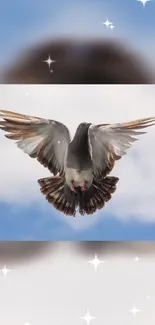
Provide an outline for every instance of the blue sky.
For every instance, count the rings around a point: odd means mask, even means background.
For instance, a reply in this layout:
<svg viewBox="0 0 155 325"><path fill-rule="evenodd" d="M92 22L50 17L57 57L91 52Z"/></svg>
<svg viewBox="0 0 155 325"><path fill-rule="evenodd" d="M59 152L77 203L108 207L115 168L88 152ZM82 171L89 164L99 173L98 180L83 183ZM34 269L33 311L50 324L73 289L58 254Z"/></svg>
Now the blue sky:
<svg viewBox="0 0 155 325"><path fill-rule="evenodd" d="M155 176L155 150L154 152L155 127L148 129L148 133L140 138L128 152L126 156L119 161L111 174L120 178L116 192L103 210L91 216L77 216L73 218L67 217L59 213L48 203L40 192L36 179L49 176L49 172L35 160L30 158L16 147L15 143L5 138L3 132L0 130L0 145L1 149L0 172L0 240L116 240L155 240L155 196L154 192ZM88 120L95 124L101 123L126 121L154 115L155 102L155 86L98 86L68 85L62 86L58 85L40 86L32 85L0 85L0 108L36 116L58 120L67 125L72 135L80 122Z"/></svg>
<svg viewBox="0 0 155 325"><path fill-rule="evenodd" d="M114 38L116 37L130 43L136 49L140 49L151 58L155 52L154 39L155 19L154 21L155 1L151 1L147 3L144 10L141 3L136 0L77 0L59 0L55 1L49 0L31 1L7 0L0 3L0 9L1 14L0 25L0 40L1 44L0 65L8 64L25 48L29 45L50 38L63 35L82 36L90 36ZM109 30L101 23L108 18L113 22L116 27L113 31Z"/></svg>
<svg viewBox="0 0 155 325"><path fill-rule="evenodd" d="M110 241L155 241L155 223L143 223L135 221L120 221L109 215L102 212L100 216L101 220L94 225L87 229L79 230L72 228L65 224L56 217L57 214L51 206L48 210L49 218L43 222L43 218L45 217L45 213L39 211L39 209L32 205L30 208L18 208L15 214L12 211L12 205L4 204L0 203L0 210L1 215L0 220L0 241L6 240L10 241L13 240L36 240L59 241L57 240L66 241L89 241L93 240ZM101 218L103 214L105 218Z"/></svg>

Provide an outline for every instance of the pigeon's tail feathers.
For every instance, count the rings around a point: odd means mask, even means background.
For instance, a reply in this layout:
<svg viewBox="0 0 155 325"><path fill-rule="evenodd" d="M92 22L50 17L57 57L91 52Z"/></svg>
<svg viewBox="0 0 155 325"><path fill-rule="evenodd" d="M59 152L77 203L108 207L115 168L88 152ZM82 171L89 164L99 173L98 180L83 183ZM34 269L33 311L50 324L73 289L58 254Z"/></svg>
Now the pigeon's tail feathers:
<svg viewBox="0 0 155 325"><path fill-rule="evenodd" d="M74 193L67 187L67 190L65 184L65 179L62 177L58 176L54 176L54 177L43 178L38 180L40 187L41 192L46 196L46 200L50 203L58 210L66 215L75 216L76 212L77 203L76 202L76 197Z"/></svg>
<svg viewBox="0 0 155 325"><path fill-rule="evenodd" d="M85 214L92 214L98 210L102 209L104 207L105 203L109 201L110 200L112 195L115 191L116 189L116 185L119 179L120 178L108 176L101 180L102 181L98 181L94 178L91 186L88 191L85 192L79 203L79 210L80 214L84 215Z"/></svg>
<svg viewBox="0 0 155 325"><path fill-rule="evenodd" d="M98 210L102 209L107 201L111 200L111 195L115 192L117 183L119 179L117 177L113 177L107 176L102 181L98 181L94 179L90 188L86 192L82 192L78 187L76 193L72 192L69 187L65 183L65 178L58 176L43 178L38 180L40 187L41 192L45 195L47 201L53 205L56 209L65 214L71 216L75 216L78 208L80 215L88 214L88 215L92 214Z"/></svg>

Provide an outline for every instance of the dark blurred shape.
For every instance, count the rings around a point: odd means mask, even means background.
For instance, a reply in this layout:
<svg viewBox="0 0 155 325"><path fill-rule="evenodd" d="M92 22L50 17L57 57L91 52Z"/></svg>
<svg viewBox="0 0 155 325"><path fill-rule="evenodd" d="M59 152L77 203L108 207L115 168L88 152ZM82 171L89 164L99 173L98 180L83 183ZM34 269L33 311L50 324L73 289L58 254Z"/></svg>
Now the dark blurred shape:
<svg viewBox="0 0 155 325"><path fill-rule="evenodd" d="M47 253L49 248L52 249L55 247L55 243L45 242L30 242L32 241L26 242L2 242L1 240L0 245L0 267L4 265L2 264L13 263L21 263L25 261L36 259L38 257L39 259L42 255Z"/></svg>
<svg viewBox="0 0 155 325"><path fill-rule="evenodd" d="M51 256L51 254L55 254L57 252L64 252L64 255L70 251L72 255L79 255L83 259L92 259L96 254L99 256L120 255L122 254L131 255L133 258L137 256L146 257L155 254L155 242L107 242L101 241L95 242L69 242L64 242L0 242L0 269L2 269L5 265L9 266L15 264L30 263L45 256Z"/></svg>
<svg viewBox="0 0 155 325"><path fill-rule="evenodd" d="M98 241L90 242L92 241L88 242L84 242L74 243L72 248L80 255L82 255L85 257L90 257L96 255L94 254L101 255L99 254L107 255L112 254L119 255L124 254L131 255L135 255L134 257L141 255L141 256L148 255L155 253L155 242L118 242Z"/></svg>
<svg viewBox="0 0 155 325"><path fill-rule="evenodd" d="M28 50L26 54L23 53L11 68L4 73L4 78L1 83L46 84L145 84L154 83L154 77L147 66L147 62L138 54L133 53L131 49L120 43L115 41L110 42L102 40L71 40L55 40L40 44ZM57 62L51 63L51 69L55 71L50 73L47 63L43 62L49 56Z"/></svg>

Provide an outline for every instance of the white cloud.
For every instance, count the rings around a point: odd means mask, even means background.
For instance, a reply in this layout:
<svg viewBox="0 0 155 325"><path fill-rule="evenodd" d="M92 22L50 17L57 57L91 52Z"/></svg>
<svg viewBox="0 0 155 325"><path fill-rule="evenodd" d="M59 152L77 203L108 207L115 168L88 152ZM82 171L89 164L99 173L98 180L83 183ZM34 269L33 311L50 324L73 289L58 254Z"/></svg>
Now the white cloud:
<svg viewBox="0 0 155 325"><path fill-rule="evenodd" d="M4 109L58 120L66 124L73 135L78 124L83 121L89 121L95 123L118 122L150 116L154 116L155 98L155 86L98 86L68 85L36 86L2 85L0 88L0 109ZM120 219L126 220L133 217L139 220L143 220L147 222L155 220L155 202L154 195L155 173L155 127L148 129L148 134L141 136L140 141L135 143L132 149L129 150L127 155L118 162L112 174L120 178L117 191L114 195L112 199L102 211L91 217L81 217L77 216L74 220L60 215L61 220L69 223L72 227L81 228L88 227L106 214L111 214ZM36 179L49 175L48 170L44 169L38 162L30 158L17 148L15 143L5 138L2 131L0 133L0 146L1 150L0 165L0 202L28 205L37 203L42 209L46 199L41 195Z"/></svg>

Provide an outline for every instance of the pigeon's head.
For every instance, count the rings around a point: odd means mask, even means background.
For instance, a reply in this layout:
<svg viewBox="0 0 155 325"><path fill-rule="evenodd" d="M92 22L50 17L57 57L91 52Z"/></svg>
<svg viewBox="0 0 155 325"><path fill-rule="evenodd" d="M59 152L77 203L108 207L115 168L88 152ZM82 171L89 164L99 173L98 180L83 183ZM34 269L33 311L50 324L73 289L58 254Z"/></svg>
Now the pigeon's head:
<svg viewBox="0 0 155 325"><path fill-rule="evenodd" d="M88 127L92 124L91 123L83 122L78 126L79 129L90 128Z"/></svg>
<svg viewBox="0 0 155 325"><path fill-rule="evenodd" d="M83 134L87 134L89 126L91 125L91 123L83 122L80 124L79 125L77 128L76 132L76 136L77 134L82 136L82 134L85 135Z"/></svg>
<svg viewBox="0 0 155 325"><path fill-rule="evenodd" d="M77 138L75 139L80 139L81 141L81 138L85 137L87 135L89 127L91 124L91 123L84 122L80 124L79 125L75 133L74 139Z"/></svg>

